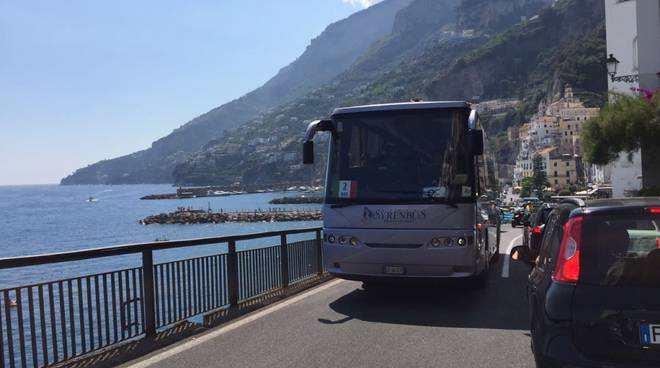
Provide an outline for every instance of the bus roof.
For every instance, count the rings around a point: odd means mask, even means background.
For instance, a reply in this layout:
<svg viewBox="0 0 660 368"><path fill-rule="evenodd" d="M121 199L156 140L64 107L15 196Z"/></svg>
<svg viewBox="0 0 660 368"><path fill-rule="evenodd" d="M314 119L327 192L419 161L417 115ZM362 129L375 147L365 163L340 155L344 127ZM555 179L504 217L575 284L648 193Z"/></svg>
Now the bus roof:
<svg viewBox="0 0 660 368"><path fill-rule="evenodd" d="M341 107L335 109L332 115L347 114L355 113L388 111L407 110L435 109L454 108L469 108L471 107L470 103L463 101L429 101L427 102L411 102L399 103L379 104L359 106L349 107Z"/></svg>

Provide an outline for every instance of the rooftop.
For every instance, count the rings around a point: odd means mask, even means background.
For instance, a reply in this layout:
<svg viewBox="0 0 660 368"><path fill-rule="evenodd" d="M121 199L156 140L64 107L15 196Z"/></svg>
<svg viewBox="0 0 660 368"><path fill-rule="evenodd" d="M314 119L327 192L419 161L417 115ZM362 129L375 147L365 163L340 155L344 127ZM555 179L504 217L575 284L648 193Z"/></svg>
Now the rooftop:
<svg viewBox="0 0 660 368"><path fill-rule="evenodd" d="M536 152L538 154L544 154L549 153L558 149L557 147L549 147L542 149Z"/></svg>

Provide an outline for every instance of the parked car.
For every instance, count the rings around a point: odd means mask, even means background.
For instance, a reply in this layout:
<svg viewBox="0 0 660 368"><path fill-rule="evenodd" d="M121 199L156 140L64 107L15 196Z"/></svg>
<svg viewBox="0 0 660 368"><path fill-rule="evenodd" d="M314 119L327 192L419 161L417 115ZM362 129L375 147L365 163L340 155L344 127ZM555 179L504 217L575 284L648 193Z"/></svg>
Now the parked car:
<svg viewBox="0 0 660 368"><path fill-rule="evenodd" d="M660 367L660 199L642 199L603 200L588 202L583 207L575 203L563 203L551 211L543 236L538 260L530 259L529 248L522 246L514 248L511 258L535 264L529 276L528 289L532 348L538 367L560 367L565 365L584 367Z"/></svg>
<svg viewBox="0 0 660 368"><path fill-rule="evenodd" d="M548 203L538 208L534 214L530 215L529 220L524 224L523 231L523 245L528 247L530 251L530 258L535 260L538 254L544 230L550 214L553 209L556 208L556 204Z"/></svg>

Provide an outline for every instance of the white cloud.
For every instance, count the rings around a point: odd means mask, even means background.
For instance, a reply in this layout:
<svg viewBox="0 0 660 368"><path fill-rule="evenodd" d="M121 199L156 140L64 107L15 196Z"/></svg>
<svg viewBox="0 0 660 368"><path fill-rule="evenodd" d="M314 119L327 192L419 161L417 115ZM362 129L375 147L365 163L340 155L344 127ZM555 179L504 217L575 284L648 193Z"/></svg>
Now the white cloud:
<svg viewBox="0 0 660 368"><path fill-rule="evenodd" d="M342 2L353 5L354 6L359 6L363 8L367 8L381 1L382 0L342 0Z"/></svg>

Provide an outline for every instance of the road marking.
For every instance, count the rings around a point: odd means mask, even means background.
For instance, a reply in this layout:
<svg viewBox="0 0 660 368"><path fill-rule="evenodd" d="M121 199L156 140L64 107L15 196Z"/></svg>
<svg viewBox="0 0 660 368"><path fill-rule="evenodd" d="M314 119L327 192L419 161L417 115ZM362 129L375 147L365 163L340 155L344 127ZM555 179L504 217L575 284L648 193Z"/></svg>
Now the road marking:
<svg viewBox="0 0 660 368"><path fill-rule="evenodd" d="M216 330L199 337L194 337L189 341L177 346L175 346L144 360L125 366L128 368L143 368L148 367L187 350L218 337L247 324L264 317L279 310L333 287L344 281L339 279L330 282L299 295L267 308L237 321L224 326Z"/></svg>
<svg viewBox="0 0 660 368"><path fill-rule="evenodd" d="M505 257L502 270L502 277L504 278L508 278L509 276L510 260L510 254L514 246L514 245L518 239L522 238L523 235L519 235L510 242L505 253Z"/></svg>

